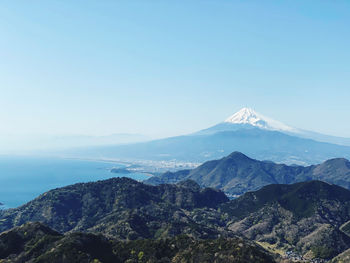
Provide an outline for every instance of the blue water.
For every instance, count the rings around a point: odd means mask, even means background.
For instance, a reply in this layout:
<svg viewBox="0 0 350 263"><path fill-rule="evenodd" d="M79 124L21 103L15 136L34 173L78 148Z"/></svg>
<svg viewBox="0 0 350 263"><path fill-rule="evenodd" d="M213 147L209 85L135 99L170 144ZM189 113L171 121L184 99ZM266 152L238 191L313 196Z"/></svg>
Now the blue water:
<svg viewBox="0 0 350 263"><path fill-rule="evenodd" d="M11 208L19 206L33 199L39 195L49 190L80 182L88 182L106 179L114 177L120 177L125 176L130 177L136 180L142 180L148 177L143 174L121 174L111 173L110 169L114 167L122 167L122 165L113 163L92 161L52 158L16 157L6 157L0 156L0 203L4 204L3 208Z"/></svg>

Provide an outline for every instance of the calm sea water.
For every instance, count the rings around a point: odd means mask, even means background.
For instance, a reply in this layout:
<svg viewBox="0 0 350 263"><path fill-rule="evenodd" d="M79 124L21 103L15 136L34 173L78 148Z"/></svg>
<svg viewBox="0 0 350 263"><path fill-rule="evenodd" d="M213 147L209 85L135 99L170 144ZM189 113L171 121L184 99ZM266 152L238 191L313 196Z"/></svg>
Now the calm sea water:
<svg viewBox="0 0 350 263"><path fill-rule="evenodd" d="M0 202L4 204L3 208L12 208L23 204L33 199L42 193L52 189L80 182L87 182L125 176L130 177L136 180L142 180L148 177L143 174L121 174L111 173L110 169L114 167L122 167L122 165L104 162L51 158L17 157L6 157L0 156Z"/></svg>

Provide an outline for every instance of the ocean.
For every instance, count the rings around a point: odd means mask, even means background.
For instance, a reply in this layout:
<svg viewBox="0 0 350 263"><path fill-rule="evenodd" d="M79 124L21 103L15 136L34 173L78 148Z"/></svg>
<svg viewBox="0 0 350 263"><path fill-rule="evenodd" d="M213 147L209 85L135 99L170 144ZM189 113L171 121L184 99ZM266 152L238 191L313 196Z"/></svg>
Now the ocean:
<svg viewBox="0 0 350 263"><path fill-rule="evenodd" d="M147 175L138 173L122 174L111 173L110 169L116 167L123 167L123 165L110 162L90 161L73 159L26 157L0 156L0 198L1 208L13 208L22 205L48 190L76 183L102 180L114 177L121 177L126 176L138 180L143 180L147 178Z"/></svg>

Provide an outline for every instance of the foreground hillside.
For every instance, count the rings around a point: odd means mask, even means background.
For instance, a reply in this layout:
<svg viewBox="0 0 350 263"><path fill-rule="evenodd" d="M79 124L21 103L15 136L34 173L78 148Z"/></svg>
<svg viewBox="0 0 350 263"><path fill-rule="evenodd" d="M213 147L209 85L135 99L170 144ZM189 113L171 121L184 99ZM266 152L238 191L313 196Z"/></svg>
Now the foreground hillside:
<svg viewBox="0 0 350 263"><path fill-rule="evenodd" d="M175 237L158 240L141 240L125 242L116 239L106 238L101 235L88 234L84 233L74 233L63 235L39 223L29 223L15 228L7 232L0 234L0 256L1 262L14 262L59 263L90 262L95 263L102 262L106 263L143 262L171 262L175 263L190 262L201 262L206 263L217 262L238 263L242 262L271 263L275 261L273 256L255 243L238 237L227 239L203 240L196 240L188 236L183 235Z"/></svg>
<svg viewBox="0 0 350 263"><path fill-rule="evenodd" d="M222 190L226 193L234 195L240 195L245 192L259 189L265 185L274 184L290 184L298 182L314 180L320 180L338 185L350 189L350 162L342 158L333 159L326 161L321 164L304 167L305 166L290 166L283 164L278 164L271 162L254 160L239 152L234 152L227 156L218 160L209 161L192 170L186 170L175 172L167 172L160 176L154 176L144 182L154 185L166 183L175 183L187 179L194 180L202 186L217 188Z"/></svg>
<svg viewBox="0 0 350 263"><path fill-rule="evenodd" d="M220 249L224 247L238 236L258 243L273 252L278 252L285 256L286 251L292 251L301 258L316 258L331 259L350 248L350 238L348 237L350 216L350 190L319 181L311 181L288 185L268 185L257 191L247 193L231 201L220 191L208 188L203 189L193 181L187 180L174 185L151 186L126 178L116 178L92 183L78 184L49 191L23 206L13 209L0 211L0 229L4 231L23 224L36 221L43 223L54 230L47 230L55 237L53 242L60 240L67 240L68 248L85 242L73 238L94 239L101 234L105 237L100 240L109 239L124 241L139 240L132 244L143 244L143 239L154 239L146 246L165 246L163 253L169 249L160 240L175 240L180 235L186 235L192 245L184 250L178 251L184 258L197 253L199 258L206 251L212 251L205 257L209 260L215 253L209 247ZM11 245L11 239L4 238L0 245L1 249ZM36 241L29 246L24 244L23 249L30 248ZM73 234L77 232L83 232L86 234ZM137 249L131 246L130 251ZM87 233L95 234L90 237ZM172 258L174 262L179 262Z"/></svg>

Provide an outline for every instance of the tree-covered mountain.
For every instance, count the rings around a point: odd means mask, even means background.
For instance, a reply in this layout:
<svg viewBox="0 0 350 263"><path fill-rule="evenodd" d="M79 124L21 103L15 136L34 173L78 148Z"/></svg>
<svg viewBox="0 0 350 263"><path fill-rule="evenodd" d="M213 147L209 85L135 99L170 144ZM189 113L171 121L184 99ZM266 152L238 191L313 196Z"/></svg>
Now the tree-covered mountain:
<svg viewBox="0 0 350 263"><path fill-rule="evenodd" d="M76 245L94 242L104 243L106 239L116 239L124 242L118 244L122 247L119 254L126 253L125 249L136 250L125 245L126 240L139 240L129 244L148 244L144 246L163 246L160 240L168 239L174 240L180 235L185 235L192 240L186 250L178 250L182 258L191 258L191 255L205 256L202 262L210 262L216 254L208 248L212 246L220 251L226 243L238 236L257 242L268 249L272 247L278 251L292 251L306 258L324 258L329 259L350 248L350 240L347 226L350 220L350 191L344 188L319 181L310 181L287 185L268 185L257 191L246 193L236 199L230 201L222 192L209 188L202 189L193 181L187 180L174 185L151 186L126 178L116 178L108 180L69 186L52 190L18 208L0 211L0 229L4 231L23 224L36 221L43 223L54 229L50 230L40 227L30 245L15 236L14 242L20 244L18 252L2 252L5 259L11 254L22 255L23 250L33 247L50 252L55 245L45 246L49 241L68 240L61 246L67 250L72 246L73 251L80 251ZM10 238L4 240L0 245L0 250L12 245ZM50 236L43 244L38 241L42 239L41 232L48 232ZM66 252L57 249L57 257ZM142 243L144 239L154 239L149 243ZM175 254L172 262L182 262L175 260ZM75 234L82 231L87 234ZM95 237L101 233L104 237ZM89 255L96 252L87 251Z"/></svg>
<svg viewBox="0 0 350 263"><path fill-rule="evenodd" d="M190 262L198 262L209 263L214 262L221 263L241 263L246 262L267 263L271 263L275 262L274 256L255 243L238 237L227 239L201 240L197 240L185 235L175 236L177 237L154 240L148 239L124 242L114 238L107 238L101 235L90 234L86 233L70 233L63 235L39 223L27 223L8 231L0 234L0 260L1 262L70 263L86 262L90 263L147 263L162 263L171 262L175 263Z"/></svg>
<svg viewBox="0 0 350 263"><path fill-rule="evenodd" d="M18 208L0 211L0 232L31 221L39 221L60 232L76 231L97 232L122 239L155 238L166 236L175 236L181 234L188 234L200 238L214 238L220 236L229 236L229 232L224 229L224 223L215 209L220 204L229 200L222 192L210 188L202 189L192 181L185 181L175 185L150 186L127 178L115 178L91 183L82 183L52 190L41 195L32 201Z"/></svg>
<svg viewBox="0 0 350 263"><path fill-rule="evenodd" d="M260 161L250 158L239 152L234 152L229 155L219 160L209 161L192 170L186 170L174 172L168 172L158 176L154 176L146 180L145 183L156 185L167 183L175 183L186 179L190 179L195 181L202 186L216 188L220 189L229 194L239 195L248 191L256 190L266 185L273 184L288 184L305 181L316 180L320 180L338 185L350 189L350 163L347 159L340 158L328 160L318 165L312 165L307 167L294 165L290 166L283 164L278 164L268 161Z"/></svg>
<svg viewBox="0 0 350 263"><path fill-rule="evenodd" d="M257 191L253 192L249 192L238 198L222 205L220 210L231 220L227 224L228 228L235 233L242 235L250 239L271 244L284 250L295 250L306 257L332 258L350 247L350 239L348 235L341 230L341 226L350 220L350 191L341 187L318 181L312 181L308 182L303 182L290 185L268 185Z"/></svg>

